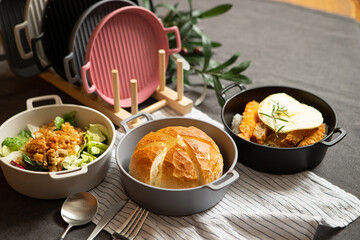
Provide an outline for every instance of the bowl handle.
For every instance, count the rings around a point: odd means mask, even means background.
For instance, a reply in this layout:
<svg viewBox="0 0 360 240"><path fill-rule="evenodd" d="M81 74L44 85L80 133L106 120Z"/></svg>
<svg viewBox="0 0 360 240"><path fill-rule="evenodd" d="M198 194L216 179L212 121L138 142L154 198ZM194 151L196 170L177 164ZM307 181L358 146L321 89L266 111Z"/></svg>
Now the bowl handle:
<svg viewBox="0 0 360 240"><path fill-rule="evenodd" d="M333 132L333 134L339 132L340 134L334 139L328 142L326 141L322 141L321 143L326 146L329 147L330 147L334 145L340 141L345 137L347 133L344 129L340 128L335 128Z"/></svg>
<svg viewBox="0 0 360 240"><path fill-rule="evenodd" d="M43 66L42 62L44 62L44 60L40 58L42 57L40 56L37 42L40 42L44 36L44 35L43 31L41 34L36 37L31 39L31 44L33 52L33 56L36 63L40 71L46 71L49 67L50 69L51 63L49 63L45 66Z"/></svg>
<svg viewBox="0 0 360 240"><path fill-rule="evenodd" d="M85 91L89 94L95 91L95 85L92 85L90 88L89 85L89 81L87 77L87 72L90 68L92 63L88 62L83 66L82 65L81 72L81 76L83 84Z"/></svg>
<svg viewBox="0 0 360 240"><path fill-rule="evenodd" d="M20 55L22 59L28 59L32 57L33 55L32 51L31 50L28 52L26 54L21 40L20 33L22 30L26 31L28 24L28 23L29 22L25 21L21 23L16 25L14 28L14 35L17 48Z"/></svg>
<svg viewBox="0 0 360 240"><path fill-rule="evenodd" d="M204 186L205 187L209 188L214 191L220 190L221 189L229 185L235 181L239 178L239 176L238 172L234 169L233 169L226 173L226 178L225 176L224 178L225 180L212 183L210 183ZM231 176L229 177L227 177L227 176L231 174Z"/></svg>
<svg viewBox="0 0 360 240"><path fill-rule="evenodd" d="M81 167L76 169L65 172L64 171L54 172L49 172L49 176L53 179L58 179L71 177L86 174L88 172L88 168L87 165L85 165Z"/></svg>
<svg viewBox="0 0 360 240"><path fill-rule="evenodd" d="M232 83L225 87L217 93L220 98L225 102L226 100L226 95L225 93L235 87L238 87L240 90L241 93L242 91L246 90L245 86L242 84L236 83ZM229 98L233 96L234 94L233 95L229 97Z"/></svg>
<svg viewBox="0 0 360 240"><path fill-rule="evenodd" d="M29 98L26 102L27 110L32 110L34 107L33 103L35 102L47 100L54 100L56 105L60 105L63 103L58 95L44 95L46 96L42 96L31 98Z"/></svg>
<svg viewBox="0 0 360 240"><path fill-rule="evenodd" d="M171 55L171 54L180 52L181 48L181 40L179 30L176 26L172 26L174 27L170 27L165 29L164 30L166 34L173 32L175 34L176 44L176 48L172 49L168 49L168 54Z"/></svg>
<svg viewBox="0 0 360 240"><path fill-rule="evenodd" d="M126 134L127 133L130 131L130 129L127 124L131 121L139 117L144 117L149 121L153 120L153 117L148 113L144 112L140 112L138 113L133 115L126 119L121 122L121 126L122 126Z"/></svg>

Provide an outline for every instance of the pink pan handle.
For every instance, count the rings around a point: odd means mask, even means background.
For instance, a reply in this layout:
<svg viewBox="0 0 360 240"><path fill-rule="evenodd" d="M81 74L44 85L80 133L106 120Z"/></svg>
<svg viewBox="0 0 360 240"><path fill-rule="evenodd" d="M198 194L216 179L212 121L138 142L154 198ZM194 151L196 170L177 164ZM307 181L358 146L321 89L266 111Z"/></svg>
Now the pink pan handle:
<svg viewBox="0 0 360 240"><path fill-rule="evenodd" d="M90 62L87 62L81 69L81 76L83 84L84 87L86 92L89 94L95 91L95 85L92 85L90 88L89 86L89 82L87 78L87 72L90 68L91 65Z"/></svg>
<svg viewBox="0 0 360 240"><path fill-rule="evenodd" d="M176 48L172 49L168 49L168 53L169 55L171 54L180 52L181 48L181 40L179 30L176 26L172 26L174 27L170 27L165 29L164 30L166 34L174 32L173 33L175 34L176 44Z"/></svg>

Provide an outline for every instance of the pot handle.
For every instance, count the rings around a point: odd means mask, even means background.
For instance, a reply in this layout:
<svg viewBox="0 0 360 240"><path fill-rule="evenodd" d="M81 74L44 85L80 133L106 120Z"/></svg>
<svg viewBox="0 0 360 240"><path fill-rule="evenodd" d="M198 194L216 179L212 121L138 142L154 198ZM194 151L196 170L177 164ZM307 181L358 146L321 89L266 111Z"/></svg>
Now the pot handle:
<svg viewBox="0 0 360 240"><path fill-rule="evenodd" d="M73 63L74 59L74 52L71 52L71 53L64 57L63 61L64 67L65 72L67 80L71 83L74 83L78 81L79 80L79 76L76 74L73 76L72 76L70 64Z"/></svg>
<svg viewBox="0 0 360 240"><path fill-rule="evenodd" d="M239 178L239 176L238 172L234 169L233 169L226 173L226 177L227 176L231 174L231 176L227 178L225 177L224 179L226 180L213 183L210 183L204 186L205 187L209 188L214 191L220 190L221 189L229 185L235 181Z"/></svg>
<svg viewBox="0 0 360 240"><path fill-rule="evenodd" d="M164 29L165 33L167 34L173 32L175 35L176 44L176 48L172 49L168 49L168 54L171 55L171 54L180 52L181 48L181 40L179 31L178 27L174 26L172 27L171 27Z"/></svg>
<svg viewBox="0 0 360 240"><path fill-rule="evenodd" d="M72 177L85 174L88 172L88 168L87 165L85 165L81 167L76 169L71 170L66 172L62 171L56 172L49 172L49 176L53 179L60 179L65 178Z"/></svg>
<svg viewBox="0 0 360 240"><path fill-rule="evenodd" d="M27 30L28 26L28 22L26 21L22 22L24 23L17 24L14 28L14 35L17 48L20 55L22 59L28 59L32 57L33 55L32 51L30 49L30 51L26 53L23 46L21 39L21 35L20 34L22 30L25 31Z"/></svg>
<svg viewBox="0 0 360 240"><path fill-rule="evenodd" d="M333 146L334 145L340 141L345 137L347 133L344 129L340 128L335 128L333 132L333 134L338 132L339 133L340 133L336 138L328 142L326 141L322 141L321 143L326 146L329 147Z"/></svg>
<svg viewBox="0 0 360 240"><path fill-rule="evenodd" d="M51 63L48 62L46 66L43 66L42 62L44 62L43 58L42 60L39 51L40 51L38 47L38 42L42 43L41 42L44 36L44 35L43 31L39 36L36 37L31 39L31 46L33 51L33 55L35 62L37 65L40 71L45 71L51 67Z"/></svg>
<svg viewBox="0 0 360 240"><path fill-rule="evenodd" d="M131 130L130 129L127 124L131 121L139 117L144 117L149 121L153 120L153 117L148 113L144 112L140 112L138 113L133 115L126 119L121 122L121 125L125 131L125 133L127 133Z"/></svg>
<svg viewBox="0 0 360 240"><path fill-rule="evenodd" d="M87 71L90 70L91 64L92 63L88 62L83 66L82 65L81 72L81 76L83 84L85 91L89 94L95 91L96 89L95 90L95 85L89 86L89 81L87 77Z"/></svg>
<svg viewBox="0 0 360 240"><path fill-rule="evenodd" d="M232 83L225 87L217 93L219 97L221 97L224 102L226 101L226 95L225 93L231 89L235 87L239 87L239 88L241 92L247 89L245 87L243 84L236 83ZM233 95L229 97L229 98L233 96Z"/></svg>
<svg viewBox="0 0 360 240"><path fill-rule="evenodd" d="M62 101L58 95L44 95L46 96L42 96L31 98L29 98L26 102L27 110L32 110L34 107L33 103L35 102L47 100L54 100L56 105L61 105L62 103Z"/></svg>

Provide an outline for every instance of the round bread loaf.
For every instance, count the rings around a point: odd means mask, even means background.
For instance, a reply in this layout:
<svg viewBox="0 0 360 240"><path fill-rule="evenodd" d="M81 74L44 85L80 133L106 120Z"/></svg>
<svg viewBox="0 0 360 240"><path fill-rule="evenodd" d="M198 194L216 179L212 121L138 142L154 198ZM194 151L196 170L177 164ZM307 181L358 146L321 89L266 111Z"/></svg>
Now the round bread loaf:
<svg viewBox="0 0 360 240"><path fill-rule="evenodd" d="M142 138L138 143L133 153L129 168L131 175L140 181L154 186L166 188L180 189L196 187L207 184L217 179L222 175L223 167L223 159L219 149L215 142L205 133L196 127L190 127L174 126L161 129L156 132L151 132Z"/></svg>

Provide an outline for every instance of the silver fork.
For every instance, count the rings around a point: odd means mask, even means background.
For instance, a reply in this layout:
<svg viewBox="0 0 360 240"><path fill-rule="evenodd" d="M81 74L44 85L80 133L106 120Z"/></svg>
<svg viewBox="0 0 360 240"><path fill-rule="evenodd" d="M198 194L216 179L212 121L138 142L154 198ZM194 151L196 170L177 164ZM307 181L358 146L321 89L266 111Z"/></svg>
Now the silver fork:
<svg viewBox="0 0 360 240"><path fill-rule="evenodd" d="M134 239L140 230L145 221L147 216L149 212L141 207L137 207L119 229L116 230L112 235L113 239L130 240Z"/></svg>

